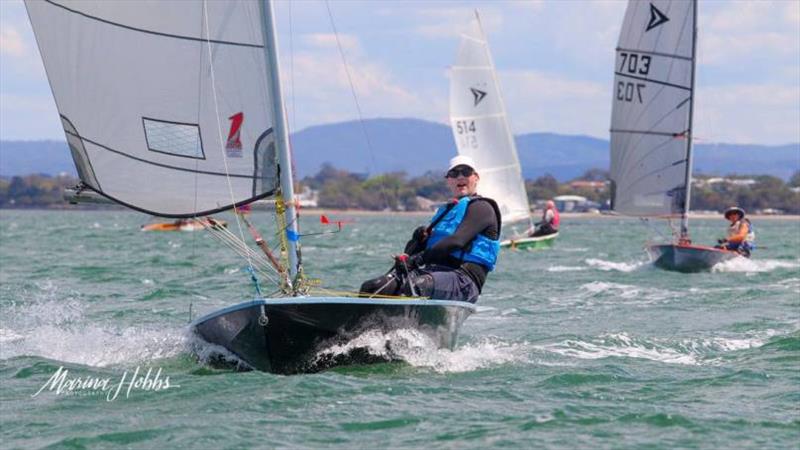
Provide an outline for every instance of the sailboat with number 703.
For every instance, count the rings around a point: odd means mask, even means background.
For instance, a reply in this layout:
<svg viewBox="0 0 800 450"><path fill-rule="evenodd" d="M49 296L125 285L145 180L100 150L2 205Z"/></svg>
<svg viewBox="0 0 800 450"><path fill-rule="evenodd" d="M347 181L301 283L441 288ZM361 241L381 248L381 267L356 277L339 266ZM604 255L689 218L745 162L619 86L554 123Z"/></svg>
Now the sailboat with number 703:
<svg viewBox="0 0 800 450"><path fill-rule="evenodd" d="M70 149L84 190L93 191L129 208L162 217L197 218L246 205L260 199L274 198L276 231L273 241L264 240L255 228L249 227L263 253L256 252L240 237L221 227L210 225L211 234L248 259L257 294L255 299L216 310L191 323L192 328L204 341L224 347L251 368L280 373L315 371L337 363L368 362L387 357L362 351L325 359L323 349L346 342L368 330L388 331L409 328L420 331L438 348L454 348L461 324L476 309L471 303L421 298L359 298L356 294L325 289L310 280L303 271L300 233L292 175L292 163L282 97L272 2L266 0L234 1L128 2L47 0L26 0L26 5ZM266 296L260 292L272 283L276 293Z"/></svg>
<svg viewBox="0 0 800 450"><path fill-rule="evenodd" d="M620 214L645 218L680 219L680 228L674 232L673 243L648 243L646 250L655 265L666 270L689 272L708 270L720 262L740 257L737 252L692 244L689 234L688 217L690 201L692 161L693 115L695 99L695 78L697 27L697 0L655 0L649 1L629 0L616 52L611 129L611 209Z"/></svg>

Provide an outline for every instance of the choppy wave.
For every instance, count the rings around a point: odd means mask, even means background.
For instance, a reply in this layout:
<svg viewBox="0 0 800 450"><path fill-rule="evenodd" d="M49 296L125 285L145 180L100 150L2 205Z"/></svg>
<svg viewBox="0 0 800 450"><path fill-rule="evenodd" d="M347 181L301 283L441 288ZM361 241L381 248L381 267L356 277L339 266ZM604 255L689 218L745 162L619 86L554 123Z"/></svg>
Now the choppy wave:
<svg viewBox="0 0 800 450"><path fill-rule="evenodd" d="M743 272L747 273L762 272L770 272L779 269L795 269L800 268L800 260L791 261L781 260L764 260L748 258L736 258L717 264L711 270L715 272Z"/></svg>
<svg viewBox="0 0 800 450"><path fill-rule="evenodd" d="M690 365L715 364L719 355L726 352L755 348L765 345L776 332L772 329L758 334L742 337L720 337L685 339L644 338L632 337L626 333L610 333L586 340L580 339L569 339L555 343L536 346L537 349L579 359L598 359L612 357L640 358L664 363Z"/></svg>
<svg viewBox="0 0 800 450"><path fill-rule="evenodd" d="M622 262L605 261L600 259L591 258L585 260L586 264L597 269L604 271L632 272L646 265L646 262L634 262L630 263Z"/></svg>
<svg viewBox="0 0 800 450"><path fill-rule="evenodd" d="M464 372L515 362L528 360L527 351L524 344L513 344L490 338L483 339L477 342L460 346L454 350L437 349L435 343L427 336L419 331L411 329L401 329L388 332L375 330L367 331L346 343L330 347L319 352L317 356L318 361L348 354L356 349L364 349L374 356L394 360L401 360L415 367L430 369L439 373Z"/></svg>
<svg viewBox="0 0 800 450"><path fill-rule="evenodd" d="M651 303L655 301L660 301L676 297L675 294L667 290L619 283L598 281L581 285L580 290L593 296L605 294L626 300L625 304L631 304L630 300L635 300L639 303Z"/></svg>
<svg viewBox="0 0 800 450"><path fill-rule="evenodd" d="M35 301L22 305L6 305L2 311L3 317L0 335L0 361L20 356L32 356L96 367L106 367L173 357L187 351L188 331L184 328L167 329L119 325L95 322L86 317L86 306L77 300L61 294L52 285L44 284Z"/></svg>

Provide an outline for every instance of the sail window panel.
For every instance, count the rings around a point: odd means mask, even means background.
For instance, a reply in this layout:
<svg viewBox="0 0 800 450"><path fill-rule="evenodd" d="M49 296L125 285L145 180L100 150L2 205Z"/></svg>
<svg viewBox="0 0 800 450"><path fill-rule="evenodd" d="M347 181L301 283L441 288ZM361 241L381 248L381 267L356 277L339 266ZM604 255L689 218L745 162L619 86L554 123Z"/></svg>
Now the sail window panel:
<svg viewBox="0 0 800 450"><path fill-rule="evenodd" d="M193 158L198 159L205 159L200 133L199 126L195 124L186 124L155 120L153 119L143 118L145 133L148 149L155 152L171 154L176 156Z"/></svg>
<svg viewBox="0 0 800 450"><path fill-rule="evenodd" d="M184 216L221 209L237 201L253 198L253 177L238 176L227 178L224 173L197 172L174 166L157 165L150 161L133 159L125 154L111 152L100 146L86 142L86 147L104 195L135 209L160 216Z"/></svg>

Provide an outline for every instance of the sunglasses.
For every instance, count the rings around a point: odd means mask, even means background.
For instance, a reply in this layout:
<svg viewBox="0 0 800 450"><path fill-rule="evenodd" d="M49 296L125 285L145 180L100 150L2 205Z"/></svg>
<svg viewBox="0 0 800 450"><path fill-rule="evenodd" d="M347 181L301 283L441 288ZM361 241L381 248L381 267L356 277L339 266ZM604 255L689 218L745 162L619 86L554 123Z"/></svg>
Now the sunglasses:
<svg viewBox="0 0 800 450"><path fill-rule="evenodd" d="M463 167L457 167L449 170L446 175L446 178L456 178L460 176L468 177L475 173L475 172L471 167L465 166Z"/></svg>

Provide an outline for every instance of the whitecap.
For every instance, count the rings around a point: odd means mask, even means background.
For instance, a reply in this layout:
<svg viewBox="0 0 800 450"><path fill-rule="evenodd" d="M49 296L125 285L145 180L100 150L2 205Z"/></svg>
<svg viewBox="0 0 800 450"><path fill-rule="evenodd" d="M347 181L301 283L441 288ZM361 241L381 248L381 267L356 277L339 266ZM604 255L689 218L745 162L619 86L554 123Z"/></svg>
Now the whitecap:
<svg viewBox="0 0 800 450"><path fill-rule="evenodd" d="M592 294L597 294L609 292L617 293L621 298L636 298L640 296L641 289L636 286L610 282L595 281L595 282L588 283L581 286L581 289L587 291Z"/></svg>
<svg viewBox="0 0 800 450"><path fill-rule="evenodd" d="M719 364L719 354L729 352L757 348L766 344L772 336L779 334L774 330L767 330L762 332L749 334L743 337L711 337L674 339L652 338L634 338L623 332L603 334L590 340L570 339L555 343L535 347L540 350L580 359L598 359L610 357L624 357L646 359L665 363L686 365Z"/></svg>
<svg viewBox="0 0 800 450"><path fill-rule="evenodd" d="M607 261L604 260L591 258L584 260L588 265L604 271L610 271L631 272L638 269L647 263L643 262L635 262L631 263Z"/></svg>
<svg viewBox="0 0 800 450"><path fill-rule="evenodd" d="M645 359L667 363L690 365L698 365L697 359L692 354L685 354L670 348L644 340L634 340L625 333L605 334L590 341L585 341L578 339L570 339L552 344L547 344L536 347L541 350L580 359L599 359L611 357L625 357Z"/></svg>
<svg viewBox="0 0 800 450"><path fill-rule="evenodd" d="M550 267L546 270L549 272L562 272L579 271L583 271L587 269L585 267L567 266L552 266L554 267Z"/></svg>

